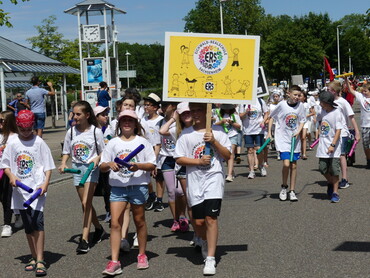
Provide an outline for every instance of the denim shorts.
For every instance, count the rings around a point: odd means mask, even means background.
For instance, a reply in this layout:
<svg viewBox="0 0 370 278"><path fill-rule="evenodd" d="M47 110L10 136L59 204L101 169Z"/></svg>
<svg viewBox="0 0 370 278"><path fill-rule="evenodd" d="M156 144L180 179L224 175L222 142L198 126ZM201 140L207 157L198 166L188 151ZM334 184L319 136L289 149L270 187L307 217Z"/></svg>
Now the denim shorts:
<svg viewBox="0 0 370 278"><path fill-rule="evenodd" d="M344 155L349 152L347 152L349 141L348 143L349 139L349 136L345 136L347 137L341 137L341 155Z"/></svg>
<svg viewBox="0 0 370 278"><path fill-rule="evenodd" d="M134 186L115 187L113 186L111 187L110 202L127 202L136 205L144 205L146 202L149 196L148 187L148 185L132 185Z"/></svg>
<svg viewBox="0 0 370 278"><path fill-rule="evenodd" d="M78 163L72 163L72 168L81 170L81 173L79 174L73 174L74 180L74 186L79 186L79 184L83 176L87 170L88 168L88 164ZM91 183L98 183L99 177L99 167L96 167L90 174L86 181L86 183L90 182Z"/></svg>
<svg viewBox="0 0 370 278"><path fill-rule="evenodd" d="M46 116L45 113L34 113L35 118L34 129L44 129Z"/></svg>
<svg viewBox="0 0 370 278"><path fill-rule="evenodd" d="M238 135L234 135L236 136L229 137L229 139L232 145L238 145Z"/></svg>
<svg viewBox="0 0 370 278"><path fill-rule="evenodd" d="M242 147L243 136L241 132L238 132L237 139L237 145L238 147Z"/></svg>
<svg viewBox="0 0 370 278"><path fill-rule="evenodd" d="M30 234L34 232L35 231L44 231L44 215L42 211L34 210L30 207L24 210L19 210L22 219L26 234Z"/></svg>
<svg viewBox="0 0 370 278"><path fill-rule="evenodd" d="M254 135L244 135L245 145L246 148L253 148L259 146L261 146L264 142L264 134L256 134Z"/></svg>
<svg viewBox="0 0 370 278"><path fill-rule="evenodd" d="M166 157L162 165L161 170L163 171L174 170L176 161L175 160L172 156L167 156L169 157Z"/></svg>
<svg viewBox="0 0 370 278"><path fill-rule="evenodd" d="M290 152L280 152L280 159L283 160L290 160ZM300 153L294 153L293 156L293 162L294 162L300 159Z"/></svg>
<svg viewBox="0 0 370 278"><path fill-rule="evenodd" d="M176 176L178 179L186 178L186 166L181 166L181 168L177 171Z"/></svg>

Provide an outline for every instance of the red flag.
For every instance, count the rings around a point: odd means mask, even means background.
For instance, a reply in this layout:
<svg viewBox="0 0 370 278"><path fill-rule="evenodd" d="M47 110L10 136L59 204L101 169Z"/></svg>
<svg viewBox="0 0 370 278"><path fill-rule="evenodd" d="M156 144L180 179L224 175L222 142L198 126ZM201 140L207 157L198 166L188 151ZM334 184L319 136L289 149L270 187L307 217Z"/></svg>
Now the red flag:
<svg viewBox="0 0 370 278"><path fill-rule="evenodd" d="M329 74L330 81L333 81L335 76L329 63L329 62L325 56L324 59L325 69Z"/></svg>

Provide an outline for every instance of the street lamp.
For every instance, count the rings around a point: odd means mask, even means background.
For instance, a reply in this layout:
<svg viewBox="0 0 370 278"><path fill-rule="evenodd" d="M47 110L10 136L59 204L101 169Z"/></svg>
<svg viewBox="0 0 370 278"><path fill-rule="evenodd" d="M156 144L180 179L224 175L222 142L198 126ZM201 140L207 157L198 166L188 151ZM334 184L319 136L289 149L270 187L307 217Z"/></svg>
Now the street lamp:
<svg viewBox="0 0 370 278"><path fill-rule="evenodd" d="M340 50L339 35L339 27L341 27L344 25L339 25L335 28L337 28L337 51L338 55L337 53L338 57L338 75L341 74L340 67Z"/></svg>
<svg viewBox="0 0 370 278"><path fill-rule="evenodd" d="M131 55L128 51L127 49L125 54L126 56L127 72L126 70L127 78L127 88L129 88L129 68L128 57Z"/></svg>
<svg viewBox="0 0 370 278"><path fill-rule="evenodd" d="M226 0L220 0L220 14L221 30L221 34L224 34L223 25L223 15L222 2L228 1Z"/></svg>

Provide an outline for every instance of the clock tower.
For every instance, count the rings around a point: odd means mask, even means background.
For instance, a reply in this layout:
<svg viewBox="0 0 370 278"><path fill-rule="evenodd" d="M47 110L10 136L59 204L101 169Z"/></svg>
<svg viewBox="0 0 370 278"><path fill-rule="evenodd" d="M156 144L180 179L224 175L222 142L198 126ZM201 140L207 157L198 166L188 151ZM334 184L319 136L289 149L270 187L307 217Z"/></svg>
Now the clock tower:
<svg viewBox="0 0 370 278"><path fill-rule="evenodd" d="M115 23L115 15L120 14L125 14L126 12L103 0L85 0L66 10L63 12L77 16L78 24L79 51L80 55L81 85L82 99L89 101L94 108L97 98L96 93L100 82L104 81L108 84L113 99L119 97L120 84L118 76L118 53L116 45L118 32ZM105 50L105 57L91 57L90 52L90 44L99 44L104 46ZM83 53L82 48L83 44L87 44L87 53ZM112 57L109 54L109 48L112 47L113 51ZM90 20L94 18L94 23ZM82 22L84 18L84 24Z"/></svg>

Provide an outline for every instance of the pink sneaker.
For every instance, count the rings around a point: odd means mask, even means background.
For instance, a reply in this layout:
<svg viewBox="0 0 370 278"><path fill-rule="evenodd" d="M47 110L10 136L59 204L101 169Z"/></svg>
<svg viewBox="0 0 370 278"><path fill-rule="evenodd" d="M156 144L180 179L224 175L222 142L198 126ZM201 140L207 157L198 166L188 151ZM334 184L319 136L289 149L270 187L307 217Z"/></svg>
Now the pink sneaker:
<svg viewBox="0 0 370 278"><path fill-rule="evenodd" d="M112 275L117 275L122 273L121 265L119 261L117 262L109 261L105 269L102 273L102 274L109 275L114 276Z"/></svg>
<svg viewBox="0 0 370 278"><path fill-rule="evenodd" d="M187 218L180 218L179 220L180 230L181 232L185 232L189 231L189 222Z"/></svg>
<svg viewBox="0 0 370 278"><path fill-rule="evenodd" d="M149 268L148 259L146 255L144 254L139 254L137 257L138 260L137 267L138 270L141 270Z"/></svg>
<svg viewBox="0 0 370 278"><path fill-rule="evenodd" d="M180 225L178 221L176 220L175 219L171 228L171 229L172 232L176 232L180 230Z"/></svg>

